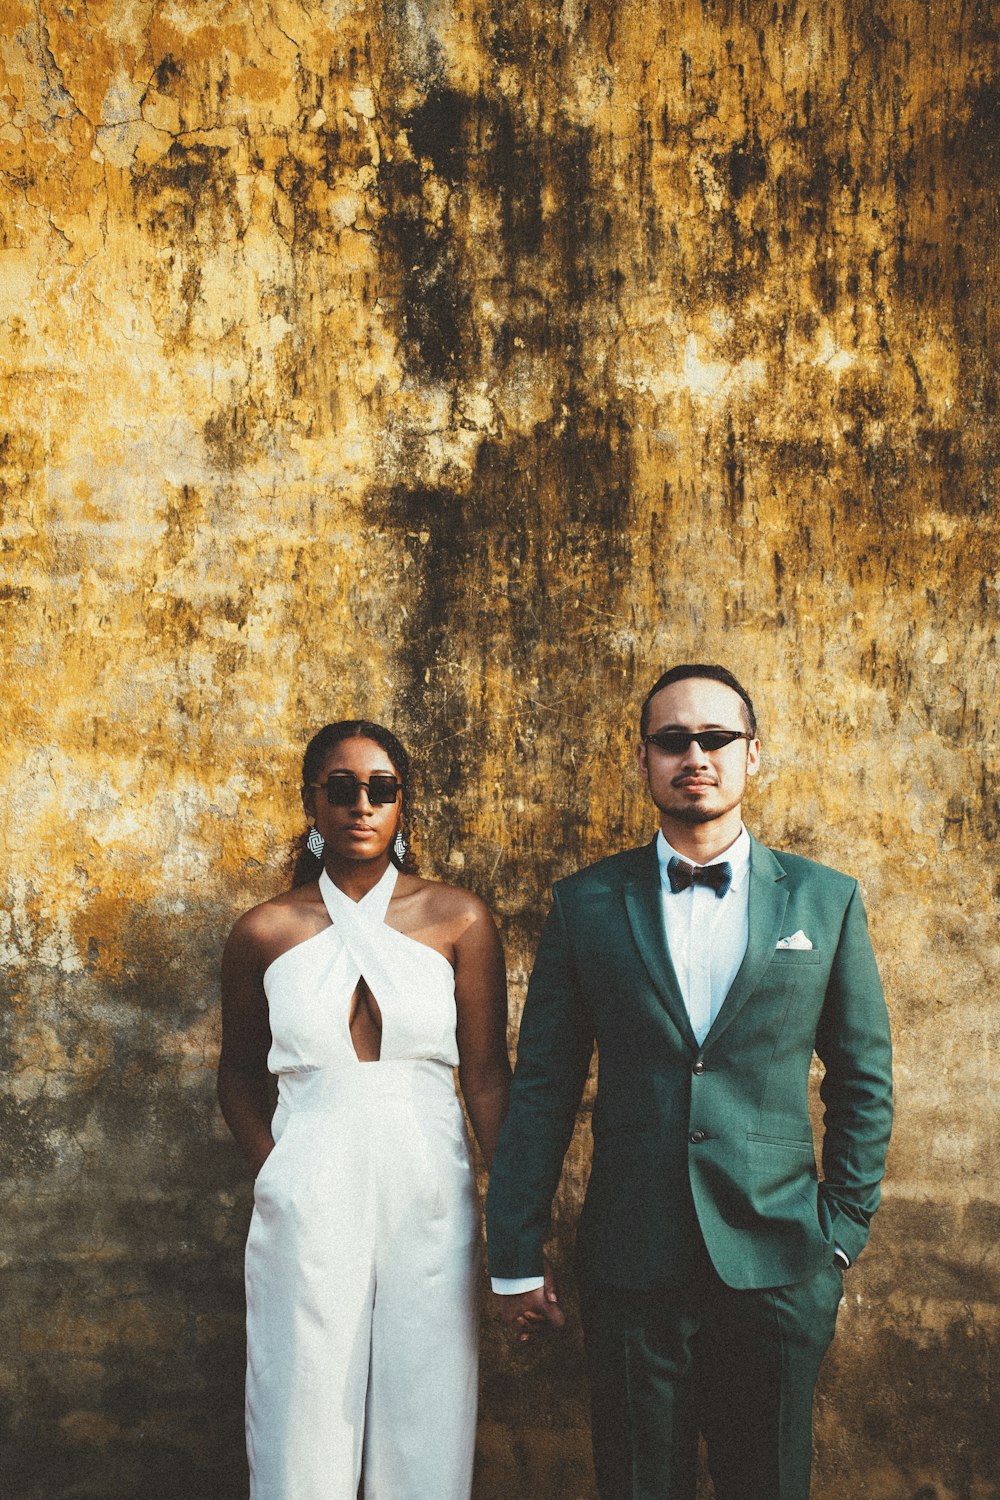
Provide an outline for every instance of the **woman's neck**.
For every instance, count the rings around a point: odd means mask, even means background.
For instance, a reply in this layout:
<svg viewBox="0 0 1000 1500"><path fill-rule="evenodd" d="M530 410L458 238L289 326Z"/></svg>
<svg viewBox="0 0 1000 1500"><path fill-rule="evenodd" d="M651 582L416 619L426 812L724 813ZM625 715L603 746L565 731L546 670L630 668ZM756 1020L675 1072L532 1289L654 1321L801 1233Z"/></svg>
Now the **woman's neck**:
<svg viewBox="0 0 1000 1500"><path fill-rule="evenodd" d="M328 858L324 860L324 869L329 878L342 892L353 900L359 901L373 889L384 876L390 863L389 857L386 855L370 861L351 861Z"/></svg>

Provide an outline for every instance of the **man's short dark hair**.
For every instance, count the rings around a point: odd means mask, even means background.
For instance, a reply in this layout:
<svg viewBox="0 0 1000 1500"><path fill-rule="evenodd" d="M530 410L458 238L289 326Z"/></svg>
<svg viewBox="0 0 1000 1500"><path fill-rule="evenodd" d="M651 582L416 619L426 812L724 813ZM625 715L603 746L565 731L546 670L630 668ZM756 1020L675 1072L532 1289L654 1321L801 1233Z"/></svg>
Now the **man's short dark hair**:
<svg viewBox="0 0 1000 1500"><path fill-rule="evenodd" d="M742 700L745 725L751 736L756 736L757 724L753 703L747 691L729 670L717 664L680 664L670 669L659 678L648 692L642 704L640 716L640 737L644 740L648 731L650 703L656 694L675 682L692 678L711 679L722 683L732 689Z"/></svg>

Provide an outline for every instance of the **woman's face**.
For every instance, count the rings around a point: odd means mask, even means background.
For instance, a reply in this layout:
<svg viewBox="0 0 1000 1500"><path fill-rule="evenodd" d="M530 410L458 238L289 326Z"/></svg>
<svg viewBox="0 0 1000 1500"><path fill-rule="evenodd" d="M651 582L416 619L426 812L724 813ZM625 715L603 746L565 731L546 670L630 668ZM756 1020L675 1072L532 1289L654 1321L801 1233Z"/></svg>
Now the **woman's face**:
<svg viewBox="0 0 1000 1500"><path fill-rule="evenodd" d="M401 792L389 803L371 803L366 786L372 776L399 778L398 771L385 750L373 740L359 736L342 740L327 753L316 779L319 786L304 798L307 811L315 816L316 827L324 839L328 852L336 858L364 862L384 858L399 828L402 815ZM348 805L331 805L324 787L331 776L342 777L351 795ZM352 787L351 776L357 784Z"/></svg>

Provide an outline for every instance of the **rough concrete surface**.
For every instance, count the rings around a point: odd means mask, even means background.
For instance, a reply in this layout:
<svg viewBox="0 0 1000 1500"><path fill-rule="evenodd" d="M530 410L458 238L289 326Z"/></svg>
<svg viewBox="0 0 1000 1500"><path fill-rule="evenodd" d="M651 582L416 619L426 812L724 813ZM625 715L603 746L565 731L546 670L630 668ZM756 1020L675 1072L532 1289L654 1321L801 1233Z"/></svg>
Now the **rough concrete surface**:
<svg viewBox="0 0 1000 1500"><path fill-rule="evenodd" d="M420 761L416 839L423 870L479 890L499 914L512 974L512 1031L552 878L652 831L632 766L635 710L649 681L678 658L722 659L747 680L759 703L766 761L747 814L761 837L861 876L898 1043L898 1119L881 1217L849 1290L818 1401L814 1500L985 1500L997 1494L996 914L998 889L997 543L998 12L984 0L661 0L657 3L482 0L0 0L0 355L7 393L0 439L5 690L3 914L0 1458L7 1500L243 1500L241 1251L250 1206L246 1174L214 1108L218 953L233 916L282 885L289 842L298 832L297 757L313 728L360 711L395 725ZM487 1321L476 1500L592 1500L578 1332L528 1358L507 1348ZM587 1172L585 1110L557 1208L556 1243L564 1260Z"/></svg>

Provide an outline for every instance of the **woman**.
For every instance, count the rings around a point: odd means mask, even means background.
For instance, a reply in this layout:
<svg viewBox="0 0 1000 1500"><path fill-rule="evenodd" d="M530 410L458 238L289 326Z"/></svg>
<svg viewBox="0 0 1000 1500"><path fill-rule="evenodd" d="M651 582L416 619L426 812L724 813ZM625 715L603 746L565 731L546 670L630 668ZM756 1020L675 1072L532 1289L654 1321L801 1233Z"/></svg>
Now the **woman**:
<svg viewBox="0 0 1000 1500"><path fill-rule="evenodd" d="M257 1175L246 1259L248 1318L247 1433L252 1500L356 1500L362 1467L368 1500L469 1500L475 1432L478 1209L464 1123L451 1072L456 1064L469 1117L487 1165L508 1103L505 969L497 931L485 904L466 891L421 879L404 866L409 760L395 736L379 725L355 719L326 726L312 739L303 758L302 801L312 825L292 889L242 915L229 937L222 964L223 1036L218 1092L224 1116Z"/></svg>

